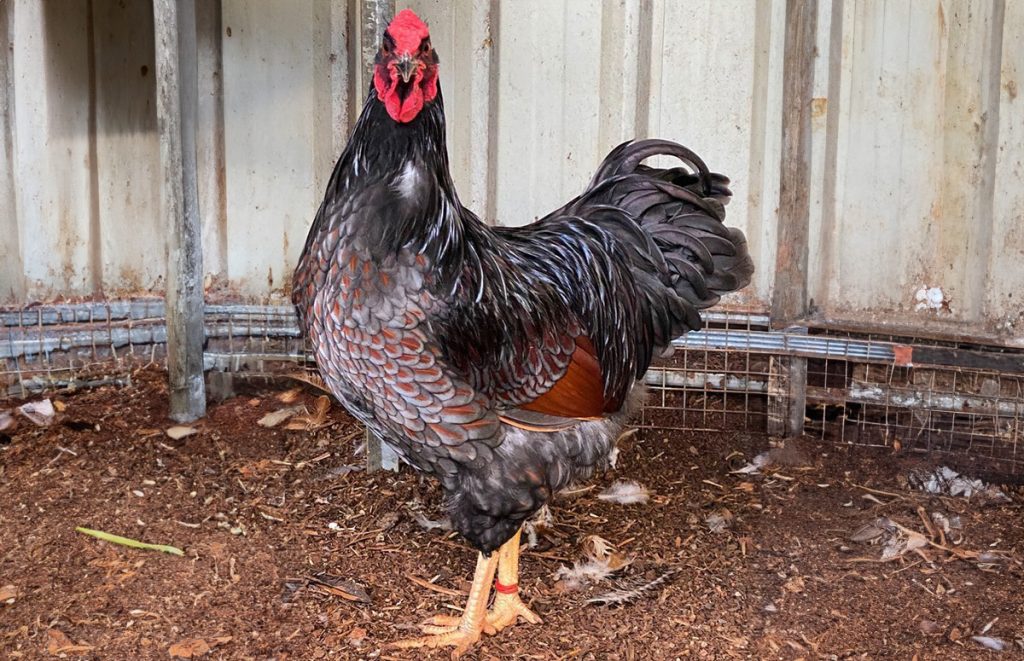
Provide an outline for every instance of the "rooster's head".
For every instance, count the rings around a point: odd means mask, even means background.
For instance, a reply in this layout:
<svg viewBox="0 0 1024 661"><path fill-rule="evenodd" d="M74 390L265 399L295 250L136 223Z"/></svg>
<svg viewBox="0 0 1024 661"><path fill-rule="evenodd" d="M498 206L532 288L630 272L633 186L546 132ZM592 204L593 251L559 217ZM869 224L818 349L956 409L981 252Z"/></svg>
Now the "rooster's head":
<svg viewBox="0 0 1024 661"><path fill-rule="evenodd" d="M406 9L396 15L384 33L381 46L375 59L374 74L374 85L379 99L383 102L388 113L396 122L405 123L412 121L427 103L433 102L437 95L437 79L438 59L431 45L428 27L413 11Z"/></svg>

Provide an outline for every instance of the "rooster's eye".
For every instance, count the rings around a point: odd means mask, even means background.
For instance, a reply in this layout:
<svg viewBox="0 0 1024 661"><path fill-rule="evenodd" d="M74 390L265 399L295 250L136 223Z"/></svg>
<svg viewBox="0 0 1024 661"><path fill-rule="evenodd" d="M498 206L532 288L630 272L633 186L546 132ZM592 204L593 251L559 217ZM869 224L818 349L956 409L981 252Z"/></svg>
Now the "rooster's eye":
<svg viewBox="0 0 1024 661"><path fill-rule="evenodd" d="M429 39L422 41L419 49L421 53L426 53L430 51L431 47Z"/></svg>

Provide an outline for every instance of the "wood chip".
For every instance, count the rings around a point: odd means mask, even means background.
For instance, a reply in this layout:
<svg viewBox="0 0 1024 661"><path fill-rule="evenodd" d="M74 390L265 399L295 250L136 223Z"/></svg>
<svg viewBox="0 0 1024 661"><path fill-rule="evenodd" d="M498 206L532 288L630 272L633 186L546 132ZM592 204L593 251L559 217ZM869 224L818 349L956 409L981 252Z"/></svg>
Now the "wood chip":
<svg viewBox="0 0 1024 661"><path fill-rule="evenodd" d="M198 431L195 427L178 425L168 428L165 432L167 436L173 440L179 440L194 434Z"/></svg>
<svg viewBox="0 0 1024 661"><path fill-rule="evenodd" d="M197 638L183 640L171 645L168 649L168 652L172 658L185 658L187 659L198 658L212 651L212 647L203 639Z"/></svg>
<svg viewBox="0 0 1024 661"><path fill-rule="evenodd" d="M0 604L13 604L14 602L20 595L17 587L11 584L0 587Z"/></svg>
<svg viewBox="0 0 1024 661"><path fill-rule="evenodd" d="M293 406L280 409L266 414L257 421L257 424L266 428L273 428L279 425L303 409L299 406Z"/></svg>
<svg viewBox="0 0 1024 661"><path fill-rule="evenodd" d="M76 644L64 633L57 629L49 629L47 632L47 650L51 655L72 654L81 654L93 650L93 646L84 644Z"/></svg>
<svg viewBox="0 0 1024 661"><path fill-rule="evenodd" d="M802 593L805 589L805 582L803 578L799 576L788 579L783 586L784 590L793 593Z"/></svg>
<svg viewBox="0 0 1024 661"><path fill-rule="evenodd" d="M199 638L184 639L172 645L167 649L172 658L198 658L207 654L217 647L226 644L232 640L233 636L219 636L205 639Z"/></svg>

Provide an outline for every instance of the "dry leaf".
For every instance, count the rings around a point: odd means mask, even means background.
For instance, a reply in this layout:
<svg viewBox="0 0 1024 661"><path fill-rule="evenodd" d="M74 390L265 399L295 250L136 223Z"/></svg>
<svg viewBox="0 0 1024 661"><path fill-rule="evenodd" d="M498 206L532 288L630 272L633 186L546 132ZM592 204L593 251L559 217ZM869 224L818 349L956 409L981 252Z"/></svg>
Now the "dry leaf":
<svg viewBox="0 0 1024 661"><path fill-rule="evenodd" d="M67 407L66 403L60 400L53 400L53 406L57 412L64 412Z"/></svg>
<svg viewBox="0 0 1024 661"><path fill-rule="evenodd" d="M337 596L347 600L362 603L371 603L371 598L363 587L356 583L325 572L319 572L309 577L309 582L325 592Z"/></svg>
<svg viewBox="0 0 1024 661"><path fill-rule="evenodd" d="M0 604L12 604L20 595L17 587L11 584L0 587Z"/></svg>
<svg viewBox="0 0 1024 661"><path fill-rule="evenodd" d="M56 629L49 629L47 633L47 651L53 655L72 653L84 653L92 650L93 646L82 644L76 644L65 634L61 631Z"/></svg>
<svg viewBox="0 0 1024 661"><path fill-rule="evenodd" d="M194 434L198 431L196 428L182 425L178 425L167 429L165 433L170 438L173 440L178 440Z"/></svg>
<svg viewBox="0 0 1024 661"><path fill-rule="evenodd" d="M290 404L297 400L301 392L301 388L293 388L281 393L276 396L279 401L285 404Z"/></svg>

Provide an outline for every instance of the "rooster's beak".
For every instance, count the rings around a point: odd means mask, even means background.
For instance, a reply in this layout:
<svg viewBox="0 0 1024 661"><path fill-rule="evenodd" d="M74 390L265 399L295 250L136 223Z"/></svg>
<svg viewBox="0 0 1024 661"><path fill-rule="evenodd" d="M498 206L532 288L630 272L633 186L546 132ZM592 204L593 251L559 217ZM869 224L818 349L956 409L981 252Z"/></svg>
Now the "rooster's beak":
<svg viewBox="0 0 1024 661"><path fill-rule="evenodd" d="M415 60L414 61L408 53L400 57L395 63L395 67L401 78L403 83L408 83L417 70L417 64Z"/></svg>

